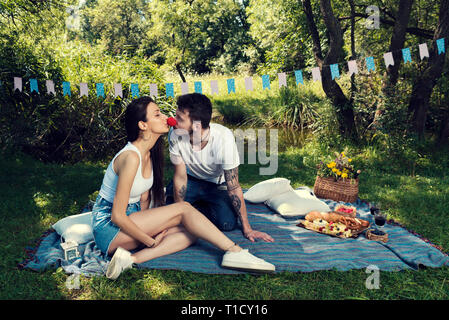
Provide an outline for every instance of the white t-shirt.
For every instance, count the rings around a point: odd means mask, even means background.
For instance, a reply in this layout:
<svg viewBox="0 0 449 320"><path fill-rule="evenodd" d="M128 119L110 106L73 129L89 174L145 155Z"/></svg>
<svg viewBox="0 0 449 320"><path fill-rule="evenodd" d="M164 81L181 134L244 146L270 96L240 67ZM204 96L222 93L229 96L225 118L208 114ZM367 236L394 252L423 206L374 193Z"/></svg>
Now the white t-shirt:
<svg viewBox="0 0 449 320"><path fill-rule="evenodd" d="M231 130L221 124L210 123L210 133L208 141L202 150L198 151L194 150L191 144L189 135L184 131L183 135L177 130L170 129L168 136L169 144L169 149L171 156L180 156L186 165L187 173L192 176L197 178L218 184L225 182L224 174L223 170L228 170L236 168L240 165L240 160L234 136Z"/></svg>

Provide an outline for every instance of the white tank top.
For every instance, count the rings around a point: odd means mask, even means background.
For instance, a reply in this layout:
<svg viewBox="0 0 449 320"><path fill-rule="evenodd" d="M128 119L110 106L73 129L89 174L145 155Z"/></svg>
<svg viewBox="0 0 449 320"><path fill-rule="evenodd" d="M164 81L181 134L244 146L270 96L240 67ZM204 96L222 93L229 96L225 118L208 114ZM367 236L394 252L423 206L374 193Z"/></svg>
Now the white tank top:
<svg viewBox="0 0 449 320"><path fill-rule="evenodd" d="M137 147L130 142L128 142L126 146L116 154L110 163L106 171L99 194L103 198L112 203L114 199L116 191L118 180L118 176L115 172L113 168L113 163L116 158L120 154L125 151L130 150L136 151L139 156L140 161L138 169L135 177L133 183L130 193L129 204L139 202L142 194L152 188L153 182L153 169L152 169L150 178L146 179L142 176L142 158L140 152Z"/></svg>

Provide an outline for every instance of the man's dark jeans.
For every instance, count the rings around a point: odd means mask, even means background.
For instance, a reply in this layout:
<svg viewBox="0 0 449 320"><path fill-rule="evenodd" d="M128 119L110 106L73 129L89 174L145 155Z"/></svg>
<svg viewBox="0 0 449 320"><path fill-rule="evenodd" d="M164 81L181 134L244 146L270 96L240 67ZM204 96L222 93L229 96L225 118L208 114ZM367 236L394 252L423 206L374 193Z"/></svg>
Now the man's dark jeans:
<svg viewBox="0 0 449 320"><path fill-rule="evenodd" d="M218 185L214 183L198 179L187 174L188 180L187 185L187 189L184 201L188 202L204 215L222 231L231 231L237 227L237 218L232 205L230 198L226 189L226 184ZM173 180L166 186L166 205L174 203L173 190Z"/></svg>

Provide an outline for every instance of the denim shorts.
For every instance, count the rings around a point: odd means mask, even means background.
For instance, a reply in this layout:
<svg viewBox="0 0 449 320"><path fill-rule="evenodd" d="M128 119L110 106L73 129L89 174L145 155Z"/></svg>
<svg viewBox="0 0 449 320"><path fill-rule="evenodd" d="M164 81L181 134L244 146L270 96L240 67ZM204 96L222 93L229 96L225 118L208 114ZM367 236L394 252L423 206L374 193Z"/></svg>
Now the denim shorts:
<svg viewBox="0 0 449 320"><path fill-rule="evenodd" d="M92 225L94 238L97 246L106 257L108 255L108 251L110 244L115 238L121 229L111 221L111 217L112 209L113 204L105 199L98 195L98 196L92 210ZM128 216L133 213L141 210L140 202L128 204L126 212Z"/></svg>

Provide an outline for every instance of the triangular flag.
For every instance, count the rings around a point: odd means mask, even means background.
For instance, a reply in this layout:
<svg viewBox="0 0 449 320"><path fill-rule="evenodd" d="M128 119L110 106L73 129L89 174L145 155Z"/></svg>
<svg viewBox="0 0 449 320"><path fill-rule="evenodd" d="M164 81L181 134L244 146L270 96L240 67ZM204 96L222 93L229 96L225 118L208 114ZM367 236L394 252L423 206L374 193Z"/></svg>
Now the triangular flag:
<svg viewBox="0 0 449 320"><path fill-rule="evenodd" d="M320 68L318 67L314 67L316 68L312 68L312 77L314 81L321 81L321 79Z"/></svg>
<svg viewBox="0 0 449 320"><path fill-rule="evenodd" d="M214 93L218 94L219 93L218 84L218 80L211 80L210 83L211 90L211 94L216 94Z"/></svg>
<svg viewBox="0 0 449 320"><path fill-rule="evenodd" d="M339 78L340 76L338 64L334 64L330 65L332 79Z"/></svg>
<svg viewBox="0 0 449 320"><path fill-rule="evenodd" d="M70 82L68 82L64 81L62 84L63 89L63 93L64 97L66 95L71 96L71 89Z"/></svg>
<svg viewBox="0 0 449 320"><path fill-rule="evenodd" d="M202 83L201 81L198 81L194 82L194 89L196 93L198 93L202 94Z"/></svg>
<svg viewBox="0 0 449 320"><path fill-rule="evenodd" d="M392 52L388 52L384 54L384 58L385 64L387 68L391 65L392 66L394 66L394 60Z"/></svg>
<svg viewBox="0 0 449 320"><path fill-rule="evenodd" d="M188 84L187 82L183 82L182 84L181 82L181 94L187 94L189 93Z"/></svg>
<svg viewBox="0 0 449 320"><path fill-rule="evenodd" d="M138 84L134 83L132 83L131 86L131 97L134 98L138 98L139 96L139 89Z"/></svg>
<svg viewBox="0 0 449 320"><path fill-rule="evenodd" d="M421 60L425 57L429 57L429 53L428 48L426 43L422 43L424 44L420 44L419 47L420 58Z"/></svg>
<svg viewBox="0 0 449 320"><path fill-rule="evenodd" d="M114 96L115 98L119 97L123 98L123 96L122 85L119 83L115 83L114 86L114 94L115 92Z"/></svg>
<svg viewBox="0 0 449 320"><path fill-rule="evenodd" d="M283 86L287 87L287 82L286 73L278 73L279 88L283 87Z"/></svg>
<svg viewBox="0 0 449 320"><path fill-rule="evenodd" d="M96 83L96 87L97 97L101 97L100 96L104 98L105 96L104 87L103 83Z"/></svg>
<svg viewBox="0 0 449 320"><path fill-rule="evenodd" d="M365 58L366 62L366 64L368 72L372 71L376 71L375 70L374 58L372 56L370 57Z"/></svg>
<svg viewBox="0 0 449 320"><path fill-rule="evenodd" d="M262 75L262 83L263 89L270 89L270 82L269 75Z"/></svg>
<svg viewBox="0 0 449 320"><path fill-rule="evenodd" d="M38 88L38 84L37 79L30 79L30 91L31 93L35 91L36 92L38 93L39 92Z"/></svg>
<svg viewBox="0 0 449 320"><path fill-rule="evenodd" d="M228 94L230 94L232 92L236 93L235 84L235 79L231 78L233 79L227 79Z"/></svg>
<svg viewBox="0 0 449 320"><path fill-rule="evenodd" d="M295 75L296 85L300 84L298 83L304 84L302 70L295 70Z"/></svg>
<svg viewBox="0 0 449 320"><path fill-rule="evenodd" d="M150 87L150 95L154 97L158 97L158 89L157 84L150 84L149 89Z"/></svg>
<svg viewBox="0 0 449 320"><path fill-rule="evenodd" d="M412 62L411 54L410 52L410 48L405 48L401 50L403 51L402 52L404 63L411 62Z"/></svg>
<svg viewBox="0 0 449 320"><path fill-rule="evenodd" d="M348 60L348 65L349 73L350 75L354 74L358 74L358 70L357 61L355 60L350 60L349 62Z"/></svg>
<svg viewBox="0 0 449 320"><path fill-rule="evenodd" d="M46 80L46 82L47 94L51 94L56 95L55 90L54 82L51 80Z"/></svg>
<svg viewBox="0 0 449 320"><path fill-rule="evenodd" d="M444 38L439 38L441 39L437 39L436 41L438 49L438 54L444 53L445 51L445 45Z"/></svg>
<svg viewBox="0 0 449 320"><path fill-rule="evenodd" d="M14 77L14 92L17 88L21 93L22 91L22 78L18 77Z"/></svg>
<svg viewBox="0 0 449 320"><path fill-rule="evenodd" d="M165 84L166 90L166 95L167 97L171 97L174 98L174 84L172 83L167 83Z"/></svg>
<svg viewBox="0 0 449 320"><path fill-rule="evenodd" d="M252 77L246 77L245 80L245 87L246 91L253 91L253 84Z"/></svg>
<svg viewBox="0 0 449 320"><path fill-rule="evenodd" d="M88 96L88 84L86 83L80 83L80 97L84 96Z"/></svg>

